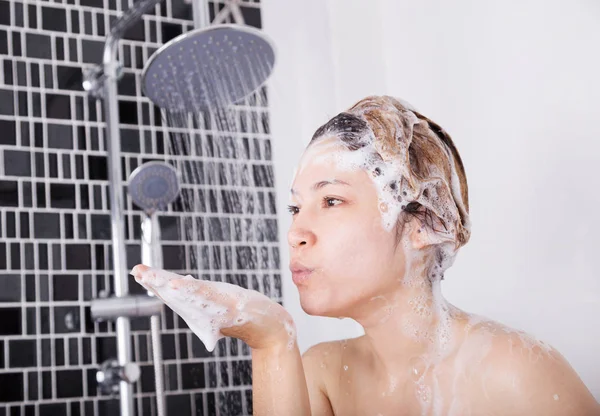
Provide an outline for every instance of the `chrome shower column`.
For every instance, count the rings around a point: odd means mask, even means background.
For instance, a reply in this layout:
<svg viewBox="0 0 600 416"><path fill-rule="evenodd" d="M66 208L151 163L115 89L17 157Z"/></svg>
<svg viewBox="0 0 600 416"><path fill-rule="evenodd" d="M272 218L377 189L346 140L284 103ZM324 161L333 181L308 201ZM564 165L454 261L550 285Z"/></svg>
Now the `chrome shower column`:
<svg viewBox="0 0 600 416"><path fill-rule="evenodd" d="M117 88L120 66L116 56L117 52L118 39L109 36L105 45L103 63L105 79L104 84L104 98L103 102L106 125L108 158L107 158L111 223L113 270L115 296L122 297L129 294L128 277L124 231L124 220L121 179L120 140ZM131 335L130 318L121 316L116 319L117 345L117 358L119 366L124 366L131 362ZM122 379L119 383L121 416L134 416L133 385Z"/></svg>
<svg viewBox="0 0 600 416"><path fill-rule="evenodd" d="M128 277L124 231L124 212L120 149L120 140L118 94L117 84L121 74L121 66L117 56L118 45L125 32L147 12L162 0L141 0L125 13L116 21L107 37L104 48L102 65L95 69L87 72L84 88L103 100L103 106L106 125L106 143L108 154L107 160L111 222L113 268L115 297L120 298L125 297L129 294ZM117 355L118 365L123 368L131 363L131 334L130 319L124 315L116 318L117 346ZM120 405L120 416L134 416L133 388L130 380L123 378L119 381Z"/></svg>

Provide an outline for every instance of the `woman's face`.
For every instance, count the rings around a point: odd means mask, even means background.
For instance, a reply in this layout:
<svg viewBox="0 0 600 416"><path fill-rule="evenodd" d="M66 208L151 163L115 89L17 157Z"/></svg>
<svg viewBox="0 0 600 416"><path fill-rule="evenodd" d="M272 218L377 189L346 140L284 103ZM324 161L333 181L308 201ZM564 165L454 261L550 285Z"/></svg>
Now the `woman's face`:
<svg viewBox="0 0 600 416"><path fill-rule="evenodd" d="M352 152L346 149L334 139L324 139L310 146L302 157L293 183L290 208L294 218L288 234L290 250L290 268L299 291L301 304L306 313L313 315L340 317L352 317L374 297L387 294L396 289L404 273L404 255L402 243L396 244L396 229L387 232L383 227L376 188L368 172L362 169L348 169L334 160L352 157Z"/></svg>

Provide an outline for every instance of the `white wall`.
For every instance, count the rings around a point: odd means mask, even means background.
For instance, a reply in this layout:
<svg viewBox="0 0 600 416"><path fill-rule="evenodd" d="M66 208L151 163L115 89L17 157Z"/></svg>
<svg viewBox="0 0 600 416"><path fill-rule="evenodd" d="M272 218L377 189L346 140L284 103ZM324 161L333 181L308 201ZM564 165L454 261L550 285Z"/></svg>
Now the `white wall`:
<svg viewBox="0 0 600 416"><path fill-rule="evenodd" d="M289 203L289 190L293 181L294 169L304 149L317 127L339 112L334 89L335 79L332 62L332 52L330 24L325 4L322 0L304 0L300 2L282 2L278 0L266 0L263 4L263 18L266 32L276 42L277 54L276 68L270 80L271 129L275 138L273 142L273 155L275 162L275 176L278 206L279 238L282 243L281 258L283 273L284 306L293 314L299 333L298 341L302 351L323 340L340 339L360 334L358 325L352 321L307 316L301 309L297 291L291 280L291 274L287 268L289 261L289 252L287 248L287 231L291 223L291 217L286 208Z"/></svg>
<svg viewBox="0 0 600 416"><path fill-rule="evenodd" d="M600 24L600 4L594 0L499 2L489 0L416 2L385 0L306 0L302 2L263 1L265 29L278 46L278 65L271 81L271 103L283 266L289 261L285 237L290 220L285 209L294 166L311 135L320 124L368 94L388 94L404 98L448 130L457 144L467 171L473 227L472 238L447 274L443 293L455 305L527 331L556 346L566 357L600 400L600 274L596 265L600 246L600 99ZM302 311L287 268L284 275L284 302L296 318L301 349L325 340L359 335L360 331L353 322L307 317Z"/></svg>

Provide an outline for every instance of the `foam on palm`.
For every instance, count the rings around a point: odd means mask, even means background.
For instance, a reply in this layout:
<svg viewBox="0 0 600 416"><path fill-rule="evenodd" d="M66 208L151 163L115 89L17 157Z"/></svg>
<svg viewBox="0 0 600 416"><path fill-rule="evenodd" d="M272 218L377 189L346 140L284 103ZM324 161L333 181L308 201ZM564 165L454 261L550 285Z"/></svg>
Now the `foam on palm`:
<svg viewBox="0 0 600 416"><path fill-rule="evenodd" d="M209 282L199 287L196 283L200 282L190 275L183 276L163 270L150 268L141 272L134 269L131 273L142 286L154 293L161 299L188 324L189 328L197 335L204 344L208 351L213 351L217 342L225 336L220 333L222 328L245 324L249 320L244 308L251 296L265 296L257 292L255 293L235 285L219 282Z"/></svg>

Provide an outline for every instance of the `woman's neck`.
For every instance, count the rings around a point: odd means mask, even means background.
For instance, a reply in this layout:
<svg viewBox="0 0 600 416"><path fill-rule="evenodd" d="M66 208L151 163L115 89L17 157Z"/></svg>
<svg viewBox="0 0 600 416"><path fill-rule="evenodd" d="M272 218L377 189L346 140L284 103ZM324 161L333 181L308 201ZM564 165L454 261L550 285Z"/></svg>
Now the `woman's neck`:
<svg viewBox="0 0 600 416"><path fill-rule="evenodd" d="M368 305L354 319L362 325L365 331L364 338L376 361L381 363L387 371L394 368L404 368L415 360L427 362L431 362L442 358L450 352L455 342L455 334L459 325L457 317L461 313L442 297L439 279L431 283L425 268L411 270L410 278L399 281L396 289L371 299Z"/></svg>

